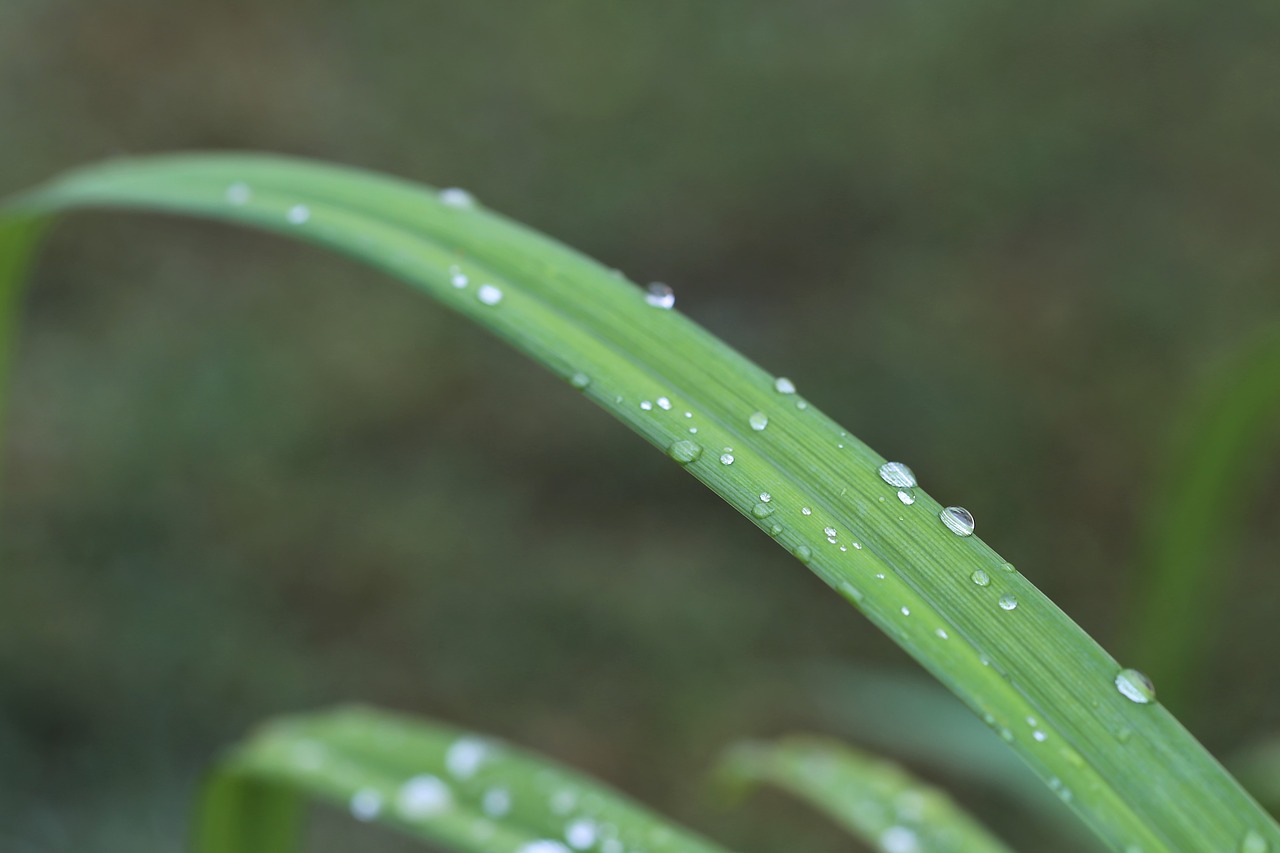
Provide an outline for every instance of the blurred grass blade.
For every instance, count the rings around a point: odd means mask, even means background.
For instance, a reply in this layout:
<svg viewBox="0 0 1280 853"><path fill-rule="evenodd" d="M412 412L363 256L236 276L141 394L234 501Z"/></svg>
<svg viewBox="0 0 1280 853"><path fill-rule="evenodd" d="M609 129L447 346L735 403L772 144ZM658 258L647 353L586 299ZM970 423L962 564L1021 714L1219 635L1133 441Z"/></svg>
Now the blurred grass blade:
<svg viewBox="0 0 1280 853"><path fill-rule="evenodd" d="M920 488L900 496L876 472L885 460L770 375L675 310L665 310L617 273L562 245L470 203L467 199L368 173L279 158L235 155L188 155L121 161L81 170L10 202L12 216L28 217L84 207L124 207L204 216L278 232L335 249L409 282L536 359L678 462L837 590L961 698L1008 742L1044 781L1057 779L1074 807L1112 848L1152 851L1229 851L1254 838L1280 852L1280 828L1161 705L1128 700L1115 687L1119 664L978 537L955 535L938 518L943 506Z"/></svg>
<svg viewBox="0 0 1280 853"><path fill-rule="evenodd" d="M1160 686L1162 700L1179 709L1194 706L1194 678L1211 643L1214 617L1220 610L1222 577L1235 557L1232 546L1250 516L1244 509L1260 490L1266 473L1278 470L1276 465L1259 464L1261 460L1277 460L1280 450L1280 329L1272 328L1234 352L1211 372L1184 404L1174 423L1163 459L1162 474L1152 490L1138 560L1139 588L1136 595L1135 635L1131 638L1134 656Z"/></svg>
<svg viewBox="0 0 1280 853"><path fill-rule="evenodd" d="M832 740L793 735L773 743L749 742L738 744L725 754L720 770L721 778L734 787L745 788L762 783L772 784L811 804L865 842L886 853L1006 853L1010 850L939 790L923 784L894 763L871 757Z"/></svg>
<svg viewBox="0 0 1280 853"><path fill-rule="evenodd" d="M595 781L499 742L443 725L365 709L353 708L286 718L268 724L233 751L206 788L199 807L196 853L285 853L296 848L296 799L304 795L347 809L356 819L387 824L421 840L472 853L561 853L589 849L610 853L642 849L656 853L723 853L722 849L674 826Z"/></svg>

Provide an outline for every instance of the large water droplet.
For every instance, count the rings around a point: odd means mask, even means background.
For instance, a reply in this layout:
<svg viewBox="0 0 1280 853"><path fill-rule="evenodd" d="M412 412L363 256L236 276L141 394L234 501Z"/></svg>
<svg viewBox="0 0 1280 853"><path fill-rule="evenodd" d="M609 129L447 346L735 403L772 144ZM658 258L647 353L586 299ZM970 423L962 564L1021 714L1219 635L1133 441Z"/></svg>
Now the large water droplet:
<svg viewBox="0 0 1280 853"><path fill-rule="evenodd" d="M1145 704L1152 702L1155 698L1155 686L1147 676L1138 670L1127 668L1120 671L1117 675L1114 682L1117 689L1123 696L1136 703Z"/></svg>
<svg viewBox="0 0 1280 853"><path fill-rule="evenodd" d="M672 408L672 404L669 398L663 396L657 398L656 402L658 407L666 411L670 411Z"/></svg>
<svg viewBox="0 0 1280 853"><path fill-rule="evenodd" d="M1240 853L1269 853L1270 847L1265 838L1260 834L1253 830L1249 830L1242 839L1240 845Z"/></svg>
<svg viewBox="0 0 1280 853"><path fill-rule="evenodd" d="M675 296L671 287L661 283L655 282L648 285L645 299L646 303L651 306L666 310L673 309L675 302Z"/></svg>
<svg viewBox="0 0 1280 853"><path fill-rule="evenodd" d="M1011 594L1002 595L998 600L998 604L1001 609L1008 611L1012 611L1018 607L1018 602L1016 597Z"/></svg>
<svg viewBox="0 0 1280 853"><path fill-rule="evenodd" d="M397 805L403 816L411 820L432 817L450 808L452 801L451 792L447 785L437 777L429 775L420 775L409 779L401 788L398 795Z"/></svg>
<svg viewBox="0 0 1280 853"><path fill-rule="evenodd" d="M680 464L689 464L698 460L701 456L703 452L703 448L694 442L689 440L678 440L671 445L668 449L668 455Z"/></svg>
<svg viewBox="0 0 1280 853"><path fill-rule="evenodd" d="M231 184L226 188L225 195L226 201L234 205L242 205L247 203L252 198L252 191L248 184L241 182L236 182Z"/></svg>
<svg viewBox="0 0 1280 853"><path fill-rule="evenodd" d="M795 394L797 389L793 382L789 379L785 377L779 377L775 379L774 387L777 392L783 394Z"/></svg>
<svg viewBox="0 0 1280 853"><path fill-rule="evenodd" d="M757 411L749 416L748 421L751 428L756 431L762 431L768 426L769 420L767 416L762 412Z"/></svg>
<svg viewBox="0 0 1280 853"><path fill-rule="evenodd" d="M480 302L486 305L493 306L501 302L504 296L503 292L497 287L491 284L483 284L478 288L477 297Z"/></svg>
<svg viewBox="0 0 1280 853"><path fill-rule="evenodd" d="M974 519L971 513L962 507L952 506L944 509L939 516L947 528L957 535L962 536L969 536L973 534L975 527Z"/></svg>
<svg viewBox="0 0 1280 853"><path fill-rule="evenodd" d="M977 569L971 574L970 578L973 583L981 587L987 587L990 583L990 579L987 573L981 569Z"/></svg>
<svg viewBox="0 0 1280 853"><path fill-rule="evenodd" d="M897 488L913 488L918 484L913 471L903 463L897 462L887 462L878 468L881 479L888 484Z"/></svg>
<svg viewBox="0 0 1280 853"><path fill-rule="evenodd" d="M306 205L298 204L291 207L287 213L287 219L290 224L300 225L306 223L311 217L310 209Z"/></svg>
<svg viewBox="0 0 1280 853"><path fill-rule="evenodd" d="M352 816L359 821L366 822L373 820L380 814L383 804L382 796L375 790L368 788L357 790L350 800L349 807Z"/></svg>
<svg viewBox="0 0 1280 853"><path fill-rule="evenodd" d="M906 488L908 489L899 489L897 492L897 496L901 503L909 506L914 504L916 500L914 489Z"/></svg>
<svg viewBox="0 0 1280 853"><path fill-rule="evenodd" d="M440 190L438 197L441 202L448 206L458 208L472 208L475 204L475 198L471 193L463 189L454 187Z"/></svg>

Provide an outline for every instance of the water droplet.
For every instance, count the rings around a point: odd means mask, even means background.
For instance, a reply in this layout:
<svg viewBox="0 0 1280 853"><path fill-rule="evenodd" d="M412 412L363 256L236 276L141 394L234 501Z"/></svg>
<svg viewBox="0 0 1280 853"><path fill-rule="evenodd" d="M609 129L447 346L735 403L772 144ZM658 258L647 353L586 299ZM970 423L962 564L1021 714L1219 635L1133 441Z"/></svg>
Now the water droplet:
<svg viewBox="0 0 1280 853"><path fill-rule="evenodd" d="M721 464L726 466L734 464L735 458L732 453L725 452L720 456L720 460Z"/></svg>
<svg viewBox="0 0 1280 853"><path fill-rule="evenodd" d="M753 516L758 519L764 519L773 513L774 509L767 504L762 502L755 504L752 510Z"/></svg>
<svg viewBox="0 0 1280 853"><path fill-rule="evenodd" d="M486 815L496 818L501 817L509 812L512 802L510 793L505 788L493 788L485 792L482 799L482 807Z"/></svg>
<svg viewBox="0 0 1280 853"><path fill-rule="evenodd" d="M577 372L570 378L570 384L575 388L581 390L586 388L590 385L591 381L590 377L586 374L581 372Z"/></svg>
<svg viewBox="0 0 1280 853"><path fill-rule="evenodd" d="M1152 702L1155 698L1155 686L1147 676L1138 670L1127 668L1120 671L1115 678L1114 682L1118 691L1128 699L1136 703L1145 704Z"/></svg>
<svg viewBox="0 0 1280 853"><path fill-rule="evenodd" d="M779 377L775 379L774 387L777 392L783 394L796 394L796 387L792 381L785 377Z"/></svg>
<svg viewBox="0 0 1280 853"><path fill-rule="evenodd" d="M910 609L906 606L901 606L900 610L903 616L910 616Z"/></svg>
<svg viewBox="0 0 1280 853"><path fill-rule="evenodd" d="M796 402L796 408L802 411L808 408L807 402L801 400Z"/></svg>
<svg viewBox="0 0 1280 853"><path fill-rule="evenodd" d="M800 545L793 550L793 554L803 563L808 563L812 557L812 553L809 547L804 545Z"/></svg>
<svg viewBox="0 0 1280 853"><path fill-rule="evenodd" d="M987 587L990 583L990 579L987 573L981 569L977 569L971 574L970 578L973 583L981 587Z"/></svg>
<svg viewBox="0 0 1280 853"><path fill-rule="evenodd" d="M883 832L878 839L879 846L886 853L920 853L921 848L917 834L911 829L901 826L893 826Z"/></svg>
<svg viewBox="0 0 1280 853"><path fill-rule="evenodd" d="M1115 732L1115 735L1118 741L1122 743L1127 743L1131 738L1133 733L1131 728L1127 727L1122 727Z"/></svg>
<svg viewBox="0 0 1280 853"><path fill-rule="evenodd" d="M473 776L487 756L488 746L482 741L476 738L462 738L452 744L446 753L445 762L446 766L453 775L462 779L467 779Z"/></svg>
<svg viewBox="0 0 1280 853"><path fill-rule="evenodd" d="M537 840L525 844L518 849L517 853L571 853L569 848L557 841L549 840Z"/></svg>
<svg viewBox="0 0 1280 853"><path fill-rule="evenodd" d="M748 419L749 424L754 431L762 431L768 426L769 420L767 416L762 412L757 411L750 415Z"/></svg>
<svg viewBox="0 0 1280 853"><path fill-rule="evenodd" d="M297 225L306 223L311 218L311 213L308 207L302 204L298 204L291 207L287 213L287 219L289 223Z"/></svg>
<svg viewBox="0 0 1280 853"><path fill-rule="evenodd" d="M939 628L935 630L935 634L941 639L947 640L949 636L945 629Z"/></svg>
<svg viewBox="0 0 1280 853"><path fill-rule="evenodd" d="M497 287L491 284L482 284L477 291L477 297L480 302L489 306L493 306L501 302L504 296L503 292Z"/></svg>
<svg viewBox="0 0 1280 853"><path fill-rule="evenodd" d="M456 208L472 208L475 204L475 198L471 193L463 189L454 187L440 190L438 197L442 204Z"/></svg>
<svg viewBox="0 0 1280 853"><path fill-rule="evenodd" d="M691 411L688 411L684 412L684 417L688 419L689 419L693 418L693 414Z"/></svg>
<svg viewBox="0 0 1280 853"><path fill-rule="evenodd" d="M770 494L766 492L762 492L759 496L760 501L765 503L769 503L772 499Z"/></svg>
<svg viewBox="0 0 1280 853"><path fill-rule="evenodd" d="M1001 566L1002 571L1009 573L1013 573L1016 571L1014 566L1008 562L1004 562Z"/></svg>
<svg viewBox="0 0 1280 853"><path fill-rule="evenodd" d="M1269 845L1265 838L1254 830L1249 830L1241 840L1240 849L1240 853L1268 853L1269 849Z"/></svg>
<svg viewBox="0 0 1280 853"><path fill-rule="evenodd" d="M675 302L675 296L671 287L661 283L655 282L648 285L645 299L646 303L651 306L666 310L673 309Z"/></svg>
<svg viewBox="0 0 1280 853"><path fill-rule="evenodd" d="M699 431L697 427L692 427L687 430L691 434L697 434Z"/></svg>
<svg viewBox="0 0 1280 853"><path fill-rule="evenodd" d="M252 191L248 184L241 182L236 182L231 184L226 188L225 195L226 201L235 205L242 205L247 203L252 197Z"/></svg>
<svg viewBox="0 0 1280 853"><path fill-rule="evenodd" d="M450 808L452 804L451 792L447 785L437 777L429 775L419 775L408 780L400 789L397 802L399 810L404 817L411 820L432 817Z"/></svg>
<svg viewBox="0 0 1280 853"><path fill-rule="evenodd" d="M837 530L833 527L829 526L824 528L824 532L827 537L833 537L837 536Z"/></svg>
<svg viewBox="0 0 1280 853"><path fill-rule="evenodd" d="M652 402L648 400L643 400L639 405L640 408L645 411L650 411L654 408Z"/></svg>
<svg viewBox="0 0 1280 853"><path fill-rule="evenodd" d="M1040 730L1035 730L1033 733L1033 738L1038 742L1044 742L1047 737L1046 733Z"/></svg>
<svg viewBox="0 0 1280 853"><path fill-rule="evenodd" d="M383 802L382 796L375 790L369 788L365 788L357 791L351 798L349 805L350 812L355 819L365 822L375 819L382 810Z"/></svg>
<svg viewBox="0 0 1280 853"><path fill-rule="evenodd" d="M801 511L803 515L808 516L812 514L812 511L810 507L804 506Z"/></svg>
<svg viewBox="0 0 1280 853"><path fill-rule="evenodd" d="M459 289L465 288L469 283L469 279L467 275L463 273L455 267L451 271L451 283L454 288Z"/></svg>
<svg viewBox="0 0 1280 853"><path fill-rule="evenodd" d="M680 464L689 464L695 462L702 456L703 448L694 442L689 440L677 440L668 449L668 455Z"/></svg>
<svg viewBox="0 0 1280 853"><path fill-rule="evenodd" d="M780 535L784 532L784 528L780 524L776 523L771 526L769 531L770 535L776 537Z"/></svg>
<svg viewBox="0 0 1280 853"><path fill-rule="evenodd" d="M656 399L657 406L662 409L668 411L672 409L672 404L668 397L663 396Z"/></svg>
<svg viewBox="0 0 1280 853"><path fill-rule="evenodd" d="M847 581L841 583L841 590L846 597L856 602L862 602L864 597L863 593Z"/></svg>
<svg viewBox="0 0 1280 853"><path fill-rule="evenodd" d="M584 850L595 844L598 832L595 822L589 819L584 818L573 821L565 828L565 837L571 847L578 850Z"/></svg>
<svg viewBox="0 0 1280 853"><path fill-rule="evenodd" d="M897 492L898 499L905 505L913 505L917 499L913 489L899 489Z"/></svg>
<svg viewBox="0 0 1280 853"><path fill-rule="evenodd" d="M944 509L939 516L947 528L957 535L966 537L972 535L975 528L975 524L972 514L962 507L952 506Z"/></svg>
<svg viewBox="0 0 1280 853"><path fill-rule="evenodd" d="M881 479L888 484L896 488L914 488L917 484L917 480L911 468L901 462L887 462L878 468Z"/></svg>
<svg viewBox="0 0 1280 853"><path fill-rule="evenodd" d="M998 604L1000 608L1007 611L1011 611L1017 608L1018 604L1017 598L1011 594L1002 595L998 600Z"/></svg>

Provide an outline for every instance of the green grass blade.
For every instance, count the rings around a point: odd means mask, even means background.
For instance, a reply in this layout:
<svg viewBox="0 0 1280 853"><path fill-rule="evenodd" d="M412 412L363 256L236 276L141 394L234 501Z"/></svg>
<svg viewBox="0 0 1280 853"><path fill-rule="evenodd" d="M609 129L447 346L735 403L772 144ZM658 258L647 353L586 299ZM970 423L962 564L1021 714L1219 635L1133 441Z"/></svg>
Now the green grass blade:
<svg viewBox="0 0 1280 853"><path fill-rule="evenodd" d="M1194 710L1194 680L1210 641L1221 599L1217 592L1236 555L1231 550L1249 516L1245 508L1265 483L1263 475L1276 469L1259 461L1277 459L1280 416L1280 329L1273 328L1234 352L1213 370L1189 397L1175 421L1164 457L1162 475L1151 492L1154 497L1147 511L1138 561L1139 590L1133 599L1138 602L1132 646L1135 656L1160 686L1162 699L1174 708Z"/></svg>
<svg viewBox="0 0 1280 853"><path fill-rule="evenodd" d="M1118 850L1228 851L1255 837L1280 852L1280 828L1161 705L1130 702L1115 689L1119 664L979 538L954 535L939 521L940 503L920 489L906 506L876 473L883 459L795 394L778 392L771 376L678 312L654 308L634 284L579 253L481 208L448 204L431 189L368 173L273 157L206 155L122 161L76 172L11 202L9 211L23 217L85 207L134 208L208 217L285 234L342 252L411 283L541 362L673 458L841 593L991 725L1046 782L1056 779L1070 803L1109 845ZM767 428L754 430L749 419L758 412L768 416ZM983 586L969 580L979 570L991 579Z"/></svg>
<svg viewBox="0 0 1280 853"><path fill-rule="evenodd" d="M200 802L198 853L286 853L291 849L290 832L296 821L289 798L304 795L347 809L357 819L387 824L420 839L471 853L560 853L589 849L609 853L642 849L656 853L723 853L722 849L675 826L592 780L498 741L444 725L366 709L352 708L280 719L269 724L238 746L223 764Z"/></svg>
<svg viewBox="0 0 1280 853"><path fill-rule="evenodd" d="M920 782L896 764L870 756L835 741L805 736L791 736L771 743L747 742L736 745L724 755L719 776L735 788L743 789L768 782L812 805L856 836L883 853L1008 853L1009 849L942 792Z"/></svg>
<svg viewBox="0 0 1280 853"><path fill-rule="evenodd" d="M0 435L3 435L7 379L10 374L9 363L16 348L16 332L19 316L23 279L45 224L42 218L15 216L6 218L0 217Z"/></svg>

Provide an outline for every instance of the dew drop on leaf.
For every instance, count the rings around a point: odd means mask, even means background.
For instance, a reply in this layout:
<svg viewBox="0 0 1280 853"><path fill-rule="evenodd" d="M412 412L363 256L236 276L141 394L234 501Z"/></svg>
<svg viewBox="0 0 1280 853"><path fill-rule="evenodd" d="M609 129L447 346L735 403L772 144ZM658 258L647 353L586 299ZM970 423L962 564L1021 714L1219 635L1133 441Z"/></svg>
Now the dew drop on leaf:
<svg viewBox="0 0 1280 853"><path fill-rule="evenodd" d="M897 488L913 488L918 484L913 470L901 462L887 462L878 468L881 479L888 484Z"/></svg>
<svg viewBox="0 0 1280 853"><path fill-rule="evenodd" d="M485 792L482 799L482 807L486 815L496 818L504 816L511 808L511 795L505 788L492 788Z"/></svg>
<svg viewBox="0 0 1280 853"><path fill-rule="evenodd" d="M376 818L381 811L383 803L382 796L374 789L364 788L355 792L350 801L349 808L353 818L366 823Z"/></svg>
<svg viewBox="0 0 1280 853"><path fill-rule="evenodd" d="M752 515L758 519L764 519L774 512L773 508L764 502L759 502L752 508Z"/></svg>
<svg viewBox="0 0 1280 853"><path fill-rule="evenodd" d="M497 287L491 284L482 284L477 291L477 299L482 303L489 306L493 306L501 302L504 296L503 292Z"/></svg>
<svg viewBox="0 0 1280 853"><path fill-rule="evenodd" d="M794 549L793 553L802 563L808 563L812 557L812 553L809 547L801 544Z"/></svg>
<svg viewBox="0 0 1280 853"><path fill-rule="evenodd" d="M429 775L421 775L410 778L400 789L397 803L400 813L406 818L411 820L432 817L450 808L452 804L452 797L449 787L437 777Z"/></svg>
<svg viewBox="0 0 1280 853"><path fill-rule="evenodd" d="M973 583L981 587L987 587L990 583L990 579L987 573L981 569L977 569L971 574L970 578Z"/></svg>
<svg viewBox="0 0 1280 853"><path fill-rule="evenodd" d="M668 455L673 459L682 465L692 463L696 461L702 456L703 450L701 446L690 440L678 440L671 445L668 449Z"/></svg>
<svg viewBox="0 0 1280 853"><path fill-rule="evenodd" d="M914 504L916 500L914 489L907 488L897 490L897 496L901 503L909 506Z"/></svg>
<svg viewBox="0 0 1280 853"><path fill-rule="evenodd" d="M732 453L726 452L720 456L720 463L726 466L734 464L735 458Z"/></svg>
<svg viewBox="0 0 1280 853"><path fill-rule="evenodd" d="M796 394L796 387L792 381L785 377L779 377L775 379L774 387L777 392L783 394Z"/></svg>
<svg viewBox="0 0 1280 853"><path fill-rule="evenodd" d="M672 288L662 283L655 282L648 285L645 300L648 305L665 310L673 309L675 302L675 296Z"/></svg>
<svg viewBox="0 0 1280 853"><path fill-rule="evenodd" d="M445 205L456 208L470 208L475 206L475 198L471 193L463 189L454 187L442 189L438 195L439 200Z"/></svg>
<svg viewBox="0 0 1280 853"><path fill-rule="evenodd" d="M762 431L768 426L769 420L767 416L762 412L757 411L749 416L748 421L751 428L756 431Z"/></svg>
<svg viewBox="0 0 1280 853"><path fill-rule="evenodd" d="M310 210L306 205L298 204L291 207L287 213L287 219L290 224L300 225L306 223L310 218L311 214Z"/></svg>
<svg viewBox="0 0 1280 853"><path fill-rule="evenodd" d="M1017 598L1011 594L1002 595L998 600L998 604L1001 609L1008 611L1015 610L1018 606Z"/></svg>
<svg viewBox="0 0 1280 853"><path fill-rule="evenodd" d="M973 534L975 527L974 519L971 513L962 507L952 506L945 509L938 515L946 527L958 536L969 536Z"/></svg>
<svg viewBox="0 0 1280 853"><path fill-rule="evenodd" d="M1138 670L1127 668L1120 671L1115 678L1114 682L1117 690L1128 699L1139 704L1147 704L1155 700L1155 686L1147 676Z"/></svg>
<svg viewBox="0 0 1280 853"><path fill-rule="evenodd" d="M1241 841L1239 849L1240 853L1269 853L1270 847L1265 838L1257 832L1253 830L1249 830L1244 836Z"/></svg>
<svg viewBox="0 0 1280 853"><path fill-rule="evenodd" d="M227 202L234 205L242 205L247 203L252 197L252 191L248 184L241 182L236 182L231 184L226 188L225 197Z"/></svg>
<svg viewBox="0 0 1280 853"><path fill-rule="evenodd" d="M663 396L656 399L657 406L662 409L668 411L672 409L672 404L668 397Z"/></svg>
<svg viewBox="0 0 1280 853"><path fill-rule="evenodd" d="M590 377L586 374L581 372L577 372L570 378L570 384L575 388L581 390L586 388L590 385L591 381Z"/></svg>
<svg viewBox="0 0 1280 853"><path fill-rule="evenodd" d="M578 850L586 850L595 844L598 832L595 822L589 819L584 818L573 821L565 829L565 839L571 847Z"/></svg>

